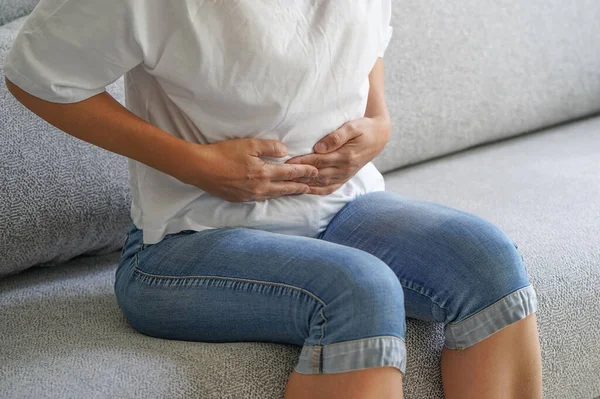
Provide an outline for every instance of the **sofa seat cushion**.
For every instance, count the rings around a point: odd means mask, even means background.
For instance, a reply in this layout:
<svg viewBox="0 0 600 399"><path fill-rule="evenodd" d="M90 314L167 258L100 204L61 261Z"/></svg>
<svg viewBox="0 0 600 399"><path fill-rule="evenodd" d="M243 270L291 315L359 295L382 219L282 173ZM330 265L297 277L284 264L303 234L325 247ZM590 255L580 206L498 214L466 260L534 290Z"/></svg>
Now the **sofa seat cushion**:
<svg viewBox="0 0 600 399"><path fill-rule="evenodd" d="M2 66L6 55L27 16L0 27L0 120L0 277L17 273L34 265L54 266L82 254L100 254L114 252L122 245L122 236L131 224L130 209L131 199L126 158L93 145L60 131L27 109L9 93L5 84ZM123 78L106 88L119 101L124 104Z"/></svg>
<svg viewBox="0 0 600 399"><path fill-rule="evenodd" d="M544 399L600 397L600 290L600 195L598 151L600 147L600 117L474 149L384 175L388 190L421 199L437 202L479 215L497 224L515 241L526 263L539 300L538 320L543 354ZM99 256L81 256L54 268L33 268L0 281L0 376L0 397L23 398L93 397L98 398L128 397L159 398L282 398L288 375L298 359L302 347L262 342L208 343L164 340L143 335L129 327L120 311L113 293L114 273L120 252ZM443 342L442 325L409 319L407 325L407 372L404 384L407 399L433 399L442 397L439 363Z"/></svg>

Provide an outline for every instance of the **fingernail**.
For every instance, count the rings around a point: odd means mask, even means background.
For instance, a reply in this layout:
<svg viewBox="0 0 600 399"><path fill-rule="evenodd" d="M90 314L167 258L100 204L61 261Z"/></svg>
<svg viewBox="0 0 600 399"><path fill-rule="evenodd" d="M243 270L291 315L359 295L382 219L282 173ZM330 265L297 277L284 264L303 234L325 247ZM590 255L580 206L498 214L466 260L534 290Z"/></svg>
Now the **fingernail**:
<svg viewBox="0 0 600 399"><path fill-rule="evenodd" d="M316 169L312 171L310 175L312 177L314 177L318 175L318 169L317 171Z"/></svg>
<svg viewBox="0 0 600 399"><path fill-rule="evenodd" d="M303 191L303 193L307 193L309 191L309 187L305 187Z"/></svg>
<svg viewBox="0 0 600 399"><path fill-rule="evenodd" d="M321 151L325 151L327 150L327 146L324 142L320 142L322 143L318 143L315 147L315 150L321 152Z"/></svg>

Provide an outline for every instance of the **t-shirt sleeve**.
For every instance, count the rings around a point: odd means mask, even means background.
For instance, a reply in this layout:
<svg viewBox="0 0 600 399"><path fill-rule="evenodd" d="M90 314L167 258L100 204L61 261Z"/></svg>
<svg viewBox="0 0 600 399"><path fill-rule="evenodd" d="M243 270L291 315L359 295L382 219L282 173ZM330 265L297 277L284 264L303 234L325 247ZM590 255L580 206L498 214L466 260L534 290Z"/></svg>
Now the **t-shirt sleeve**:
<svg viewBox="0 0 600 399"><path fill-rule="evenodd" d="M4 74L10 81L28 93L45 100L60 103L71 103L84 100L104 91L106 86L115 81L143 60L142 51L135 39L130 18L130 12L125 0L41 0L22 26L5 60Z"/></svg>
<svg viewBox="0 0 600 399"><path fill-rule="evenodd" d="M378 52L378 57L383 58L393 33L393 29L391 25L391 0L381 0L382 19L381 28L380 40Z"/></svg>

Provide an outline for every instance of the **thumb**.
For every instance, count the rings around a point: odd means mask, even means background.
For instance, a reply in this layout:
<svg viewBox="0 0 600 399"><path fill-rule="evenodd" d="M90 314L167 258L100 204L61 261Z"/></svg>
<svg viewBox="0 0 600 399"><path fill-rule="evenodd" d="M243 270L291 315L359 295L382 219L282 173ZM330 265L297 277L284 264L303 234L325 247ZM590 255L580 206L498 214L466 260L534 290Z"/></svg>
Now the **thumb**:
<svg viewBox="0 0 600 399"><path fill-rule="evenodd" d="M282 142L276 140L260 139L255 139L254 152L256 152L252 155L258 156L262 156L283 157L288 154L288 149L286 145Z"/></svg>
<svg viewBox="0 0 600 399"><path fill-rule="evenodd" d="M317 142L313 148L315 152L320 153L325 153L334 151L341 147L348 141L353 137L353 131L348 125L344 125L326 136L318 142Z"/></svg>

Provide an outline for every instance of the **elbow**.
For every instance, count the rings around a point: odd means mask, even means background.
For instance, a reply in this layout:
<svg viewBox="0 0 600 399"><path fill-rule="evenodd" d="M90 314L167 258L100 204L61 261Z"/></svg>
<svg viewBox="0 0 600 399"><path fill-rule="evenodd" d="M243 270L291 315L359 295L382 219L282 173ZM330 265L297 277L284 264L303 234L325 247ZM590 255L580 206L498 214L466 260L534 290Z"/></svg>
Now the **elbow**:
<svg viewBox="0 0 600 399"><path fill-rule="evenodd" d="M38 98L30 94L17 85L11 81L5 76L5 84L8 90L13 96L17 101L24 105L31 110L32 103Z"/></svg>
<svg viewBox="0 0 600 399"><path fill-rule="evenodd" d="M5 76L5 84L7 89L17 101L31 111L37 114L38 105L36 102L37 97L32 96L17 85L11 81Z"/></svg>
<svg viewBox="0 0 600 399"><path fill-rule="evenodd" d="M5 76L5 84L7 88L7 89L18 101L22 101L19 98L18 94L17 94L19 90L18 86L17 86L13 83Z"/></svg>
<svg viewBox="0 0 600 399"><path fill-rule="evenodd" d="M5 76L5 77L4 81L8 91L12 94L12 86L14 86L10 80Z"/></svg>

